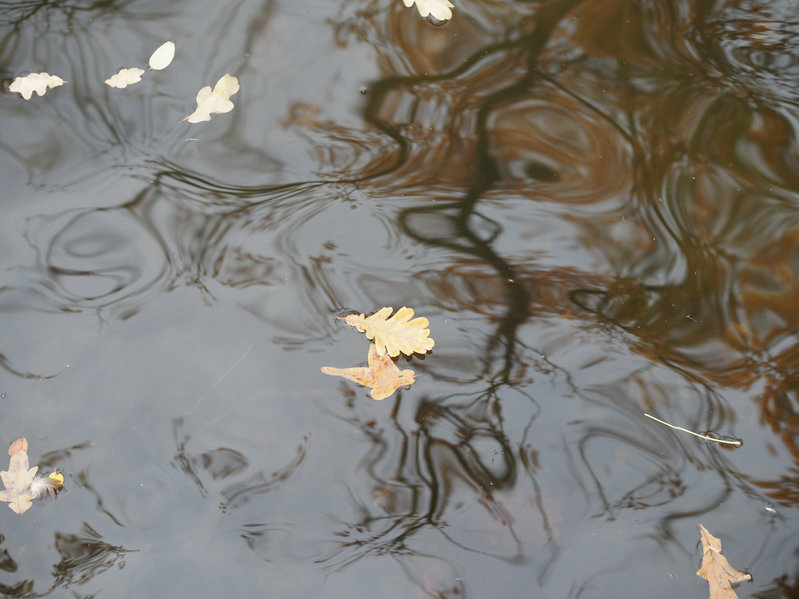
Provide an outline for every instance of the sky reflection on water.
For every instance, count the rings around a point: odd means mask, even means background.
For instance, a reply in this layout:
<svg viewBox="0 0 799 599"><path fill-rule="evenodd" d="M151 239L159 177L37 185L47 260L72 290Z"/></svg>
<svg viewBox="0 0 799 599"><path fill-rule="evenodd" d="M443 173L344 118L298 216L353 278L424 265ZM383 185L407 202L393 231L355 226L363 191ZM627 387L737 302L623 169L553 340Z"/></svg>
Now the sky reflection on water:
<svg viewBox="0 0 799 599"><path fill-rule="evenodd" d="M699 562L697 520L722 539L731 563L754 574L741 596L796 597L799 398L796 297L799 262L796 17L793 2L572 0L543 2L459 1L448 24L435 27L396 0L316 1L138 2L0 3L4 90L15 75L46 70L71 82L29 102L6 92L1 101L0 168L5 189L0 229L0 376L2 444L27 436L32 464L63 469L69 492L18 517L8 509L0 522L0 589L6 596L251 596L256 591L291 597L386 596L699 596L707 584L694 575ZM365 343L334 317L348 308L370 313L384 306L409 306L430 320L436 349L412 365L421 375L412 387L378 403L364 389L319 374L319 365L363 360ZM227 71L241 80L234 111L199 125L182 125L197 91ZM140 64L167 38L177 42L175 63L125 91L106 88L101 82L120 67ZM676 432L643 417L644 411L696 431L743 437L745 447L731 451Z"/></svg>

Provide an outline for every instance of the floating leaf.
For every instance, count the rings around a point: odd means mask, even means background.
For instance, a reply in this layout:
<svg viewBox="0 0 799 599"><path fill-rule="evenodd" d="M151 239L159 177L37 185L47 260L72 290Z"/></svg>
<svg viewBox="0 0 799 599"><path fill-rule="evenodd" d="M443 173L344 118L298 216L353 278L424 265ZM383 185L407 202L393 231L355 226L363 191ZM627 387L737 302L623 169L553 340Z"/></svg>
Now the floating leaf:
<svg viewBox="0 0 799 599"><path fill-rule="evenodd" d="M149 67L153 70L161 70L167 67L173 60L175 53L175 44L171 41L167 41L158 48L151 56L149 60Z"/></svg>
<svg viewBox="0 0 799 599"><path fill-rule="evenodd" d="M358 367L348 368L322 367L321 371L327 375L341 376L362 385L372 388L371 395L374 400L381 400L392 395L399 387L412 384L416 376L413 370L407 369L401 371L390 357L384 354L380 355L375 344L370 344L368 356L368 367Z"/></svg>
<svg viewBox="0 0 799 599"><path fill-rule="evenodd" d="M420 15L425 18L429 15L440 21L445 21L452 18L452 13L451 9L455 6L448 0L403 0L406 7L411 7L415 2Z"/></svg>
<svg viewBox="0 0 799 599"><path fill-rule="evenodd" d="M141 81L141 76L144 72L144 70L139 68L122 68L119 72L103 82L112 87L119 88L123 88Z"/></svg>
<svg viewBox="0 0 799 599"><path fill-rule="evenodd" d="M234 104L228 99L240 89L237 78L229 74L225 74L218 81L212 91L210 86L203 87L198 93L196 97L197 109L190 115L181 120L180 122L187 121L193 123L211 120L211 114L219 114L226 113L234 109Z"/></svg>
<svg viewBox="0 0 799 599"><path fill-rule="evenodd" d="M428 328L429 322L424 316L411 320L415 312L411 308L403 307L390 318L393 309L389 307L383 307L376 313L368 317L363 314L355 315L349 315L343 318L346 323L365 333L367 338L375 342L379 354L386 354L395 357L402 353L410 356L414 353L425 353L433 348L434 340L428 336L430 332Z"/></svg>
<svg viewBox="0 0 799 599"><path fill-rule="evenodd" d="M25 100L29 100L35 91L40 97L45 94L48 88L54 88L62 85L67 82L57 76L44 72L40 73L32 73L23 77L16 77L9 87L9 91L20 93Z"/></svg>
<svg viewBox="0 0 799 599"><path fill-rule="evenodd" d="M730 584L746 580L752 580L751 574L736 571L721 553L722 547L720 539L713 536L699 523L703 550L702 563L697 575L707 580L709 584L710 599L737 599L737 595Z"/></svg>
<svg viewBox="0 0 799 599"><path fill-rule="evenodd" d="M8 452L11 457L8 471L0 471L0 476L5 487L5 490L0 491L0 501L9 502L9 507L18 514L22 514L31 507L31 502L34 497L30 491L30 486L39 467L29 468L29 461L27 453L28 443L25 438L19 438L10 445Z"/></svg>

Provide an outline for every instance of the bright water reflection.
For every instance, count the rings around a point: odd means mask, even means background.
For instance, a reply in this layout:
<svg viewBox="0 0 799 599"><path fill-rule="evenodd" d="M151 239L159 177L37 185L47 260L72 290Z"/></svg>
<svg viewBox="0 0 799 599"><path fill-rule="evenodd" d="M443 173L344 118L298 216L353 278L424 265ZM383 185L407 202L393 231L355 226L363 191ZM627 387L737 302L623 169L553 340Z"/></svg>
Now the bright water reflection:
<svg viewBox="0 0 799 599"><path fill-rule="evenodd" d="M796 7L792 1L458 1L452 22L435 27L396 0L39 2L0 2L0 43L6 80L33 70L57 73L71 83L27 102L8 92L2 96L0 262L0 445L26 435L34 464L65 471L68 493L23 515L0 511L0 589L7 596L251 596L258 591L286 597L701 596L697 520L721 537L730 562L755 574L742 596L796 597L799 401L796 298L799 272ZM370 310L407 304L430 319L436 350L413 365L422 375L412 387L381 403L370 400L363 389L319 374L319 365L363 362L365 343L333 317L347 309ZM198 89L227 71L241 80L235 111L198 125L181 124ZM176 62L125 91L101 83L120 67L141 64L167 38L178 43ZM744 438L745 447L730 452L644 419L644 411L689 428Z"/></svg>

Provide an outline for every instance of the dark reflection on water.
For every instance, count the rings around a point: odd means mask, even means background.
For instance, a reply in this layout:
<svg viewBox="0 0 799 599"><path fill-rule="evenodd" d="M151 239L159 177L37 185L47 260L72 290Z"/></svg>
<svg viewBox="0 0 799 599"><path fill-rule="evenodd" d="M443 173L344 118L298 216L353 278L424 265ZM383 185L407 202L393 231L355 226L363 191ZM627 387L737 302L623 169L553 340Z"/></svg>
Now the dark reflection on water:
<svg viewBox="0 0 799 599"><path fill-rule="evenodd" d="M55 547L63 559L55 565L55 586L64 586L79 585L113 567L124 568L125 564L124 560L125 548L113 546L103 542L101 536L84 522L80 535L62 533L58 532L55 536Z"/></svg>
<svg viewBox="0 0 799 599"><path fill-rule="evenodd" d="M564 0L547 2L459 1L452 21L436 28L396 0L332 2L34 2L0 3L2 78L46 70L71 82L29 102L7 92L1 101L0 170L5 185L0 233L0 441L28 436L33 465L65 471L67 492L19 517L7 509L0 518L0 589L7 596L250 596L258 592L291 597L382 596L695 596L707 589L694 574L699 560L697 520L722 539L730 562L755 574L739 593L772 598L796 596L799 407L797 282L799 258L796 7L793 2ZM369 311L406 304L430 319L435 351L411 363L421 375L412 387L383 402L370 401L363 390L319 375L321 364L363 361L366 343L334 317L347 310ZM180 125L198 89L226 71L241 79L234 111L201 125ZM141 65L166 38L178 42L175 64L126 90L110 90L100 82L122 66ZM744 439L733 452L643 418L644 411L697 432Z"/></svg>
<svg viewBox="0 0 799 599"><path fill-rule="evenodd" d="M438 530L445 539L463 550L499 558L513 563L520 560L521 543L513 529L513 517L494 495L514 486L517 475L513 450L506 442L499 422L489 414L496 399L489 394L447 405L422 398L413 417L414 428L407 430L395 419L391 429L375 430L374 423L360 421L356 414L349 421L374 445L363 466L372 482L372 501L357 504L362 516L357 522L348 523L336 534L342 538L341 549L321 562L337 569L370 555L420 555L411 549L414 535L431 528ZM466 534L450 529L446 513L463 506L464 501L477 501L497 523L507 528L500 547L491 546L502 537L480 539L481 535ZM395 414L400 407L398 399L394 407Z"/></svg>

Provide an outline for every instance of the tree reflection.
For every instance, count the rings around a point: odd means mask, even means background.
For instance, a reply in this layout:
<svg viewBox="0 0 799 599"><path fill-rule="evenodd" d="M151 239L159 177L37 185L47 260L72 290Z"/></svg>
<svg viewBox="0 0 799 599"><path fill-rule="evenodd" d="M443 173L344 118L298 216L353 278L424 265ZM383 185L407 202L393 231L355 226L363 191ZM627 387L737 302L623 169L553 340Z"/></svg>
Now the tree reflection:
<svg viewBox="0 0 799 599"><path fill-rule="evenodd" d="M125 566L124 555L130 551L120 546L111 545L104 541L101 535L88 524L84 522L79 534L56 532L55 537L55 546L62 559L55 566L55 587L65 587L75 584L84 584L96 576L113 567L123 568Z"/></svg>
<svg viewBox="0 0 799 599"><path fill-rule="evenodd" d="M536 3L533 17L490 29L477 8L472 23L447 26L483 28L465 37L484 41L467 55L449 45L457 36L425 31L395 11L383 16L375 6L341 20L336 39L378 40L384 77L368 86L364 120L395 143L389 165L385 153L357 183L403 197L425 187L446 190L438 198L399 208L397 221L404 235L451 258L442 269L414 274L441 306L455 313L478 313L494 326L480 350L478 380L489 381L488 390L472 403L449 397L420 399L411 430L395 421L386 430L352 419L373 444L366 463L373 484L374 506L354 497L362 516L339 533L344 539L333 563L339 567L371 553L412 553L411 537L427 526L445 534L454 481L463 481L495 519L506 522L512 535L511 515L499 506L490 491L516 485L519 462L534 481L533 450L519 451L500 425L503 392L519 386L524 372L544 370L539 351L521 339L532 318L560 317L576 329L602 329L623 340L631 352L668 371L704 403L695 424L701 430L731 422L735 415L723 395L723 389L761 389L754 399L763 419L792 456L795 466L769 480L742 473L717 447L702 447L695 455L681 447L676 463L661 462L659 455L674 434L662 433L655 447L639 433L586 423L574 450L588 477L580 483L601 501L600 515L613 520L621 511L660 508L662 539L672 538L672 523L708 512L738 489L753 497L769 497L784 507L796 505L799 473L796 326L797 257L796 172L786 157L795 151L794 92L775 84L766 93L750 88L746 99L729 89L729 80L707 71L705 60L718 62L719 47L730 33L701 27L717 17L709 3L683 2L679 16L661 8L599 1ZM579 247L598 265L540 265L546 250L531 251L504 238L512 223L493 218L504 202L529 200L536 215L557 214L552 222L569 225ZM606 438L656 464L645 477L613 498L592 466L589 446ZM685 508L686 482L681 473L686 462L716 472L722 486L702 501ZM503 472L485 470L486 454L472 447L471 431L492 439L505 455ZM636 419L645 400L626 397L610 406ZM661 37L682 18L694 37ZM777 44L754 44L747 38L742 52L776 52ZM537 504L548 535L552 535L546 510ZM550 363L551 371L569 373L569 368ZM575 385L574 395L586 400L585 390ZM437 44L435 52L426 52L423 43ZM482 406L475 426L474 405ZM730 51L726 60L742 59Z"/></svg>
<svg viewBox="0 0 799 599"><path fill-rule="evenodd" d="M413 538L424 529L432 528L451 543L466 551L489 555L513 562L521 557L522 544L514 530L514 518L497 495L513 486L518 475L516 458L503 429L498 387L472 397L457 395L435 400L424 398L414 405L413 429L407 429L397 417L402 401L400 397L394 403L391 428L377 428L373 421L363 421L355 414L349 419L372 444L372 449L362 466L372 483L372 501L368 503L353 495L361 519L347 524L335 534L342 538L341 548L322 562L333 568L340 568L371 555L415 556L424 553ZM496 534L499 548L492 549L470 540L459 540L456 531L451 532L447 513L456 512L474 501L502 531ZM539 503L540 515L549 536L549 518ZM533 469L527 469L527 474L534 479Z"/></svg>
<svg viewBox="0 0 799 599"><path fill-rule="evenodd" d="M249 461L244 455L233 449L220 447L194 455L188 452L187 447L190 436L183 432L184 420L180 418L173 421L173 428L177 450L173 460L174 465L191 479L204 498L208 493L207 484L203 480L203 473L209 475L214 482L231 477L239 477L238 481L229 483L217 491L221 498L219 506L223 512L231 511L255 499L260 495L272 491L294 474L306 457L308 440L306 437L297 448L295 457L292 461L267 475L260 471L243 477L241 476L248 467Z"/></svg>
<svg viewBox="0 0 799 599"><path fill-rule="evenodd" d="M784 51L796 25L740 2L564 0L548 2L480 1L443 28L432 28L398 4L368 0L345 3L334 27L335 42L364 41L374 48L381 76L364 89L363 130L327 119L305 98L290 103L282 126L296 128L314 157L316 181L288 182L280 160L242 133L252 122L243 108L230 115L232 143L193 164L172 145L154 150L151 141L179 143L160 136L158 121L142 119L147 158L135 166L145 188L110 207L71 210L25 221L24 237L36 254L27 298L41 297L43 311L101 310L111 318L132 318L155 297L184 282L210 297L207 278L234 291L240 305L281 330L301 331L275 340L290 349L325 336L318 323L340 306L346 285L369 297L369 285L355 275L338 282L329 272L367 270L371 256L350 256L325 239L316 255L296 241L316 217L328 221L306 235L327 231L332 197L392 198L383 225L413 242L411 252L434 256L388 278L391 287L469 323L471 348L439 347L419 368L441 389L398 398L385 421L362 416L351 395L342 417L370 443L360 463L364 486L347 482L356 516L339 519L334 549L319 562L336 570L373 556L392 556L428 596L465 595L458 569L434 543L513 564L535 561L539 581L558 565L563 522L618 521L632 513L651 520L648 533L661 550L675 544L677 527L738 496L794 509L799 498L798 263L795 57ZM173 465L194 498L220 497L207 520L247 508L291 478L306 458L306 439L291 460L274 471L251 470L249 457L229 446L192 447L182 421L175 421ZM732 428L743 410L732 409L727 390L748 394L775 441L769 453L787 452L791 466L742 471L730 454L641 421L643 407L675 411L684 425L698 430ZM78 533L58 532L58 584L78 583L124 560L126 549L111 544L87 524ZM120 148L126 122L108 106L97 112L108 117L94 129L67 123L85 150ZM7 24L34 17L36 10L76 10L69 2L0 4ZM293 275L308 311L287 300L291 315L263 308ZM242 519L236 533L256 552L271 540L271 524ZM235 54L248 58L271 12L267 1ZM75 477L104 514L119 524L82 471ZM795 595L795 581L787 575L777 579L767 597ZM0 353L0 366L17 376L32 372ZM616 359L596 382L591 373L619 348ZM11 596L35 592L27 581L3 589ZM238 39L222 27L208 47ZM15 571L14 555L0 554L0 570ZM127 3L97 2L80 6L111 10ZM696 492L705 473L713 474L711 491ZM236 172L204 172L215 160ZM580 579L572 584L571 597L589 590ZM240 161L258 166L250 171L231 163Z"/></svg>
<svg viewBox="0 0 799 599"><path fill-rule="evenodd" d="M85 521L78 533L55 532L54 546L61 558L53 567L53 582L50 588L43 591L35 589L35 580L25 579L13 584L0 583L0 592L6 597L24 597L28 598L49 596L58 589L65 589L75 585L84 585L102 573L112 568L125 568L125 555L132 551L121 546L107 543L100 534ZM17 564L6 548L0 551L0 569L6 572L13 573L18 570ZM0 534L0 545L6 539Z"/></svg>

